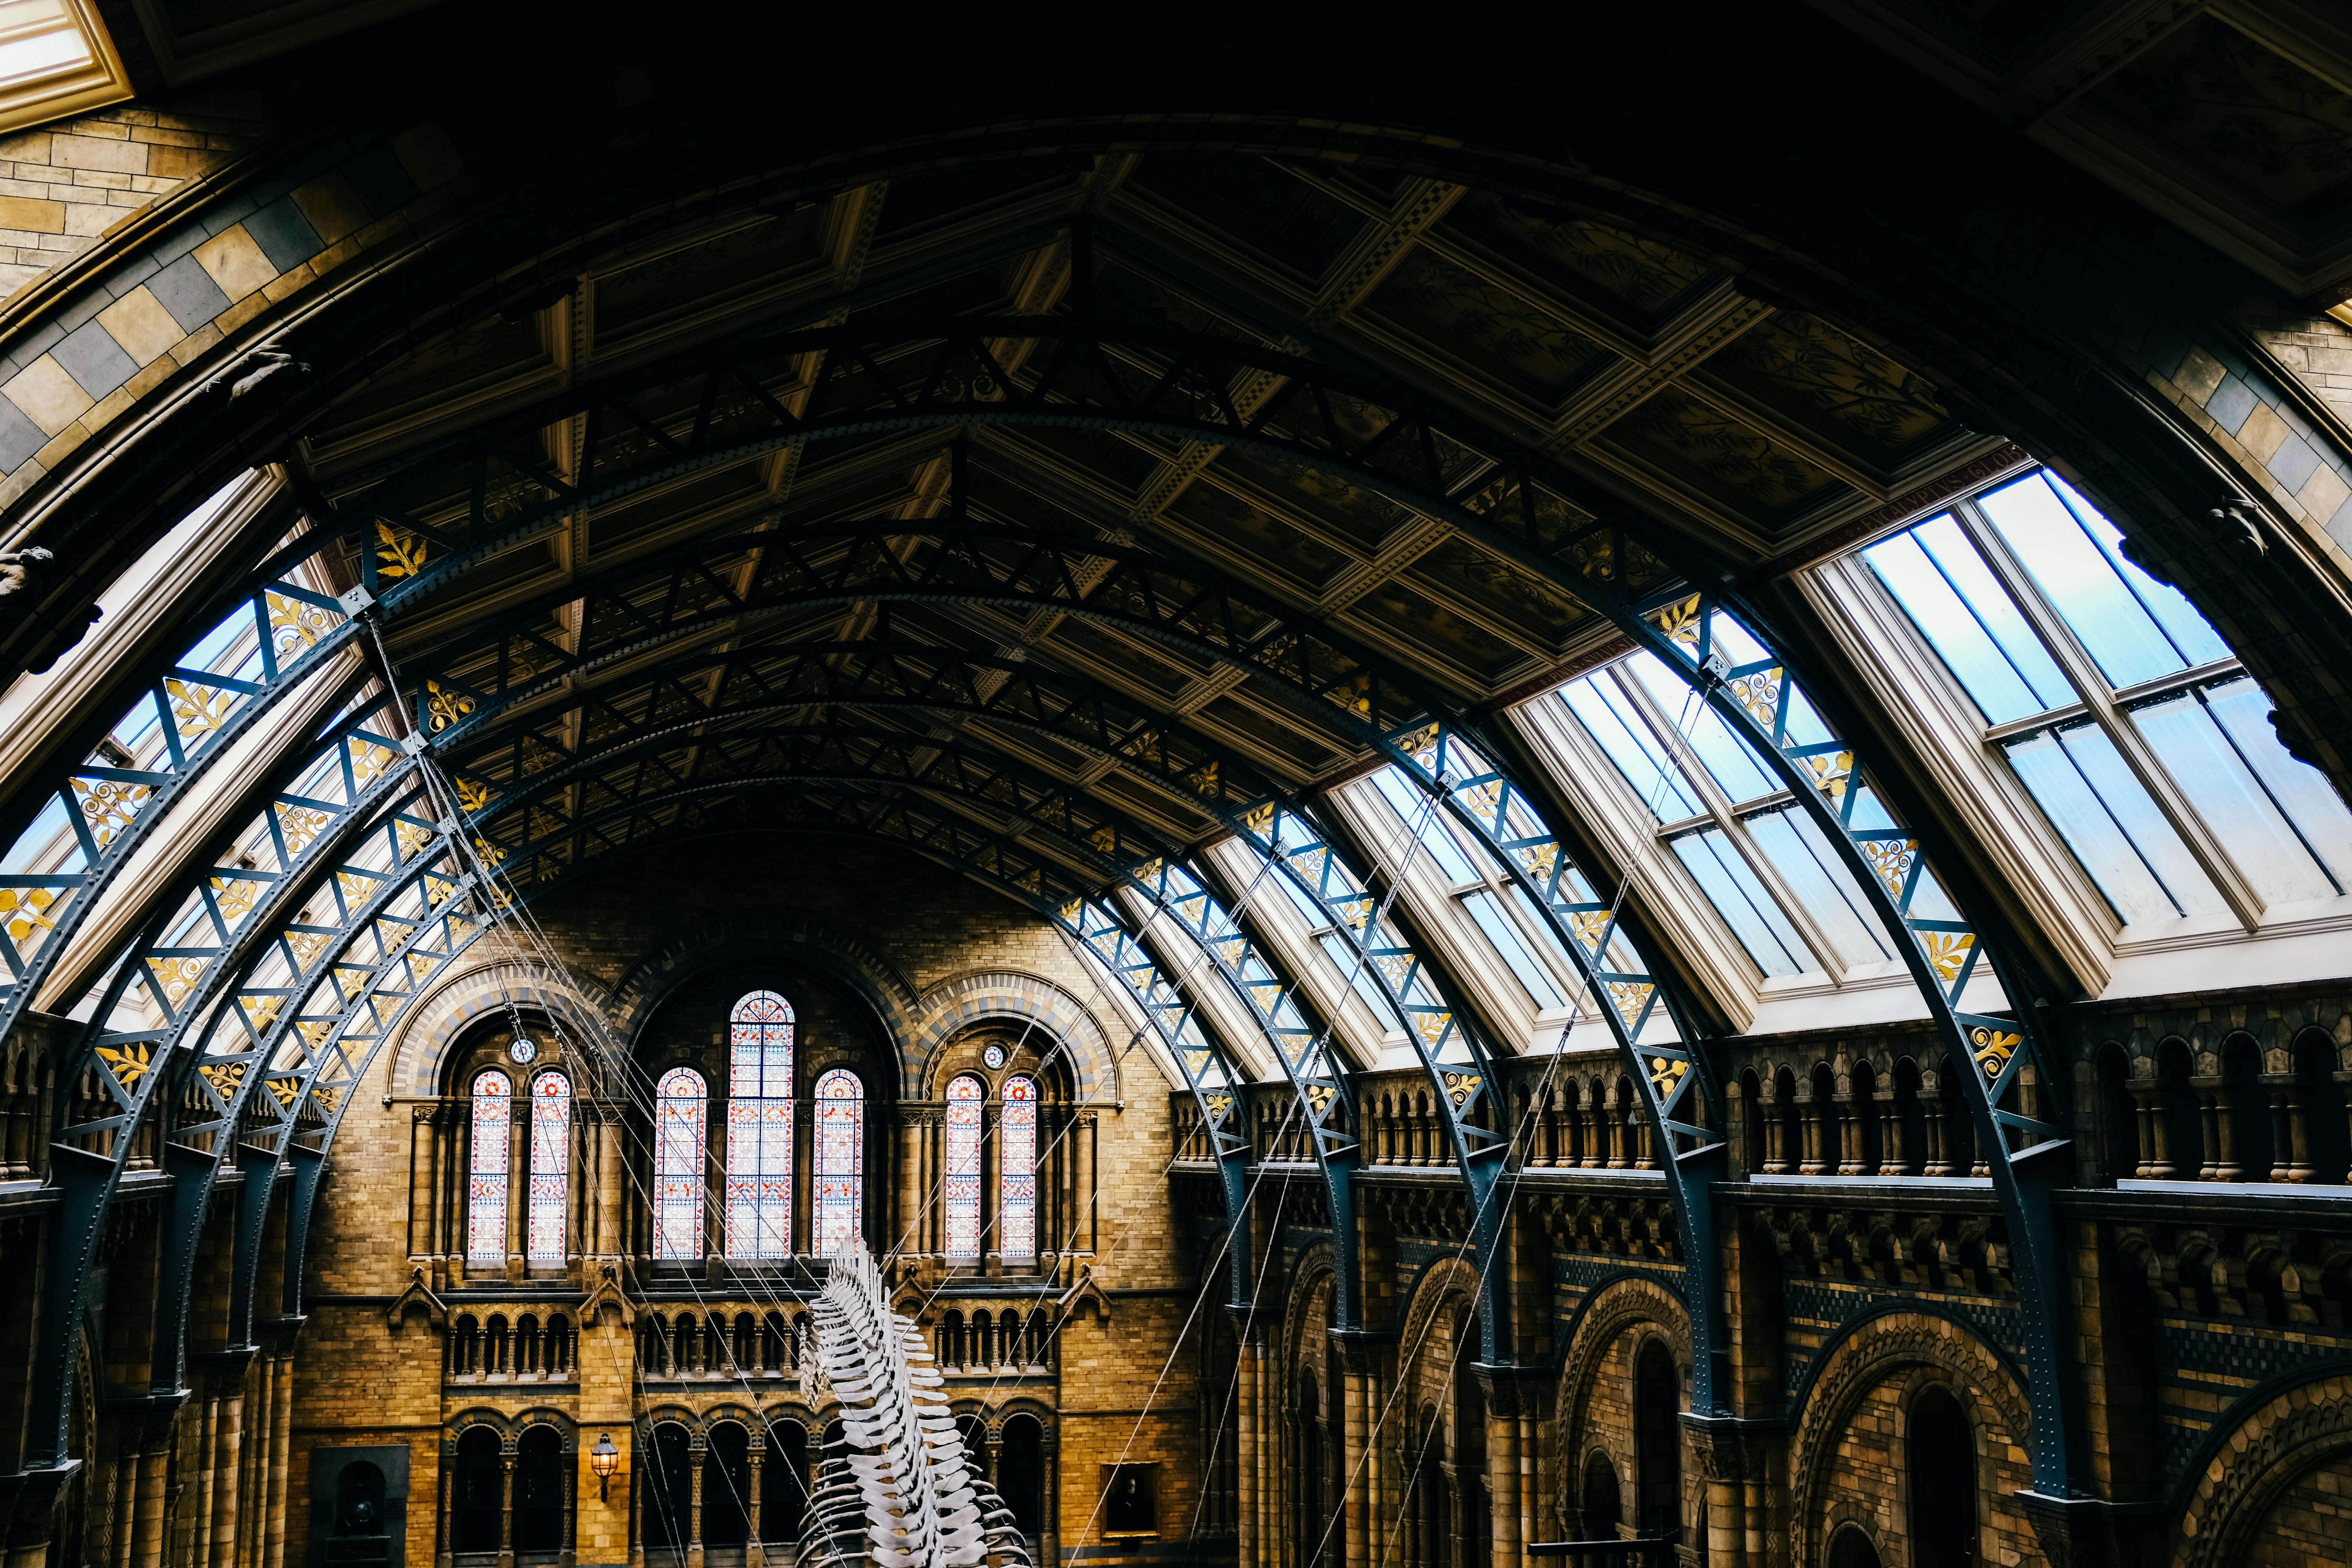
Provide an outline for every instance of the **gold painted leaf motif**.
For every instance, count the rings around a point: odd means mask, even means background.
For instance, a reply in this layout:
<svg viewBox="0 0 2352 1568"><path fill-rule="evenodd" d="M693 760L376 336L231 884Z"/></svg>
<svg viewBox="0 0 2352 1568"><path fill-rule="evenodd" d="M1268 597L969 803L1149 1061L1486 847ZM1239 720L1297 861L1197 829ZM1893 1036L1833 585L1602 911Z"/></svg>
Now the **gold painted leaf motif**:
<svg viewBox="0 0 2352 1568"><path fill-rule="evenodd" d="M152 1047L145 1042L135 1042L121 1047L98 1047L96 1054L125 1091L131 1091L148 1072L152 1064Z"/></svg>
<svg viewBox="0 0 2352 1568"><path fill-rule="evenodd" d="M1926 931L1917 934L1932 968L1940 979L1948 984L1958 980L1976 940L1972 932Z"/></svg>
<svg viewBox="0 0 2352 1568"><path fill-rule="evenodd" d="M116 780L87 780L76 778L72 782L80 810L100 849L107 847L116 834L130 825L152 792L150 786Z"/></svg>
<svg viewBox="0 0 2352 1568"><path fill-rule="evenodd" d="M316 646L320 638L332 629L333 623L326 611L310 603L273 592L266 592L265 600L276 651L282 658L299 649Z"/></svg>
<svg viewBox="0 0 2352 1568"><path fill-rule="evenodd" d="M379 577L394 579L415 575L425 563L428 553L427 543L423 538L380 519L377 523Z"/></svg>
<svg viewBox="0 0 2352 1568"><path fill-rule="evenodd" d="M1998 1079L2021 1041L2021 1034L1998 1030L1979 1026L1970 1030L1969 1040L1974 1057L1989 1082Z"/></svg>
<svg viewBox="0 0 2352 1568"><path fill-rule="evenodd" d="M1695 650L1698 645L1701 626L1700 596L1694 595L1650 616L1653 623L1673 641L1686 645Z"/></svg>
<svg viewBox="0 0 2352 1568"><path fill-rule="evenodd" d="M179 734L184 740L219 730L240 700L239 695L228 689L189 682L172 677L165 681L166 693L172 700L172 710Z"/></svg>
<svg viewBox="0 0 2352 1568"><path fill-rule="evenodd" d="M55 921L45 912L53 907L56 896L48 889L0 889L0 917L5 917L5 929L10 938L22 944L37 931L55 930Z"/></svg>

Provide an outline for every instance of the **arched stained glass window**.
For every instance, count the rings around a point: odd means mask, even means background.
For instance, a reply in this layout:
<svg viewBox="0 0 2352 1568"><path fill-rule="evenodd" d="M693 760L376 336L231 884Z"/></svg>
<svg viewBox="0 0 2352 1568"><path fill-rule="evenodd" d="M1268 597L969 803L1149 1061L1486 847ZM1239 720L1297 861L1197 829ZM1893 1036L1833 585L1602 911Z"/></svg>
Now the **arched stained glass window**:
<svg viewBox="0 0 2352 1568"><path fill-rule="evenodd" d="M1003 1083L1000 1131L999 1247L1003 1257L1029 1258L1036 1255L1037 1202L1036 1165L1038 1115L1037 1088L1033 1079L1016 1075Z"/></svg>
<svg viewBox="0 0 2352 1568"><path fill-rule="evenodd" d="M760 990L743 995L730 1013L730 1074L726 1155L726 1253L732 1258L761 1259L788 1258L791 1250L794 1016L788 1002L772 991Z"/></svg>
<svg viewBox="0 0 2352 1568"><path fill-rule="evenodd" d="M977 1259L981 1255L981 1201L985 1089L977 1078L967 1075L956 1078L948 1085L945 1118L945 1173L946 1255L951 1258Z"/></svg>
<svg viewBox="0 0 2352 1568"><path fill-rule="evenodd" d="M559 1071L541 1074L531 1085L531 1131L527 1247L527 1261L532 1267L561 1267L565 1260L569 1163L569 1128L572 1089L567 1077Z"/></svg>
<svg viewBox="0 0 2352 1568"><path fill-rule="evenodd" d="M468 1263L477 1266L501 1266L506 1260L513 1086L504 1074L494 1070L479 1073L471 1088L470 1159L468 1168Z"/></svg>
<svg viewBox="0 0 2352 1568"><path fill-rule="evenodd" d="M862 1247L862 1178L863 1087L856 1076L838 1068L820 1077L814 1089L815 1126L816 1251L828 1258L841 1251Z"/></svg>
<svg viewBox="0 0 2352 1568"><path fill-rule="evenodd" d="M702 1256L701 1235L706 1136L707 1089L701 1077L690 1068L676 1068L659 1080L656 1109L656 1176L654 1196L655 1257L664 1260L695 1260Z"/></svg>

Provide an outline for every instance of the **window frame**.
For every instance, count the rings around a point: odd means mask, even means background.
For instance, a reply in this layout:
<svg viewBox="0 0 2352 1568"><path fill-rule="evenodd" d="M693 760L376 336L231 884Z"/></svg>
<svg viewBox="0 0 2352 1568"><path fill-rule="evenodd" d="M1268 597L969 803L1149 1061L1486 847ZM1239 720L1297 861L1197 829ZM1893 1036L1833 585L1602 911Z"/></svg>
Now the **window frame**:
<svg viewBox="0 0 2352 1568"><path fill-rule="evenodd" d="M560 1067L549 1067L530 1079L530 1133L525 1173L524 1258L526 1269L562 1270L568 1264L572 1202L571 1143L574 1091L569 1073ZM542 1086L551 1081L562 1083L562 1117L552 1152L556 1167L552 1172L541 1169L542 1145L541 1123L542 1104L556 1100L554 1095L542 1100ZM554 1211L555 1249L551 1256L538 1247L542 1182L551 1177L558 1188Z"/></svg>
<svg viewBox="0 0 2352 1568"><path fill-rule="evenodd" d="M944 1089L941 1128L942 1193L942 1256L951 1264L977 1264L984 1258L985 1215L984 1190L988 1086L975 1072L955 1074ZM968 1107L972 1113L968 1171L959 1171L958 1110ZM972 1235L970 1250L957 1249L956 1214L968 1205ZM958 1183L969 1183L969 1193L959 1193ZM971 1094L959 1095L960 1087L970 1085Z"/></svg>
<svg viewBox="0 0 2352 1568"><path fill-rule="evenodd" d="M1017 1071L1005 1077L996 1088L999 1156L996 1203L1000 1258L1022 1260L1039 1257L1040 1195L1039 1136L1042 1130L1042 1089L1035 1075ZM1015 1212L1014 1183L1027 1183L1026 1204L1029 1246L1016 1249L1008 1244L1013 1235L1008 1217ZM1013 1109L1026 1107L1029 1147L1024 1170L1014 1171ZM1014 1084L1025 1085L1027 1095L1017 1098L1012 1093Z"/></svg>
<svg viewBox="0 0 2352 1568"><path fill-rule="evenodd" d="M820 1074L812 1085L813 1126L810 1194L812 1255L821 1258L830 1257L824 1225L826 1204L822 1187L828 1179L848 1179L852 1184L851 1208L854 1223L851 1243L865 1246L865 1190L868 1096L863 1077L846 1067L835 1066ZM855 1164L849 1173L827 1172L824 1110L828 1103L839 1103L845 1098L856 1106L856 1131L850 1144ZM826 1096L825 1088L837 1079L851 1083L856 1089L855 1097Z"/></svg>
<svg viewBox="0 0 2352 1568"><path fill-rule="evenodd" d="M509 1246L514 1227L513 1194L515 1086L512 1078L501 1068L486 1065L474 1072L467 1084L467 1236L464 1266L467 1274L504 1272L511 1254ZM494 1197L480 1187L485 1178L492 1173L485 1165L483 1133L486 1104L494 1099L503 1106L497 1118L501 1134L499 1155L495 1163L496 1186ZM495 1256L481 1250L477 1239L486 1206L494 1202L498 1219L498 1250ZM485 1096L485 1085L499 1084L499 1092Z"/></svg>
<svg viewBox="0 0 2352 1568"><path fill-rule="evenodd" d="M710 1089L706 1075L690 1064L679 1064L665 1071L656 1081L654 1099L653 1173L649 1238L653 1267L686 1267L700 1263L709 1252L708 1183ZM666 1248L661 1213L667 1205L661 1184L671 1178L691 1181L693 1207L691 1249L683 1251ZM694 1103L697 1137L681 1146L692 1150L692 1170L671 1173L666 1158L673 1142L663 1131L663 1108L673 1098L683 1103ZM693 1097L670 1095L670 1084L691 1080L698 1092Z"/></svg>
<svg viewBox="0 0 2352 1568"><path fill-rule="evenodd" d="M757 987L739 996L730 1006L727 1022L728 1082L725 1169L723 1174L720 1250L736 1266L775 1266L789 1262L793 1254L797 1184L795 1152L797 1100L793 1094L799 1064L796 1012L789 999L771 987ZM782 1197L753 1191L744 1197L745 1184L766 1184L777 1173L763 1168L748 1174L740 1168L745 1162L738 1140L748 1149L766 1143L764 1112L782 1107ZM735 1087L745 1066L739 1054L747 1049L761 1053L756 1070L762 1091L769 1087L769 1031L780 1026L783 1035L785 1095L740 1094ZM782 1022L744 1016L748 1009L763 999L772 1001L783 1011ZM746 1047L736 1032L748 1026L761 1030L760 1043ZM781 1246L771 1251L758 1244L779 1234L774 1216L781 1212ZM748 1216L749 1246L738 1221Z"/></svg>
<svg viewBox="0 0 2352 1568"><path fill-rule="evenodd" d="M2352 893L2283 919L2270 915L2130 719L2131 709L2195 687L2208 687L2244 673L2234 655L2116 689L1975 502L1978 497L2031 476L2045 466L2028 462L1922 509L1794 575L1792 584L1899 734L1908 754L2090 995L2154 994L2190 984L2167 955L2244 942L2305 938L2352 929ZM2222 912L2126 924L2024 783L2004 750L2021 736L2086 721L2106 737L2228 906ZM1951 515L2073 689L2075 700L2039 714L1993 725L1861 552L1877 543L1945 514ZM2315 979L2337 970L2282 949L2263 980Z"/></svg>
<svg viewBox="0 0 2352 1568"><path fill-rule="evenodd" d="M48 31L75 30L89 47L89 59L77 65L57 68L13 86L0 87L0 133L11 133L131 99L135 92L127 68L92 0L58 0L64 26Z"/></svg>

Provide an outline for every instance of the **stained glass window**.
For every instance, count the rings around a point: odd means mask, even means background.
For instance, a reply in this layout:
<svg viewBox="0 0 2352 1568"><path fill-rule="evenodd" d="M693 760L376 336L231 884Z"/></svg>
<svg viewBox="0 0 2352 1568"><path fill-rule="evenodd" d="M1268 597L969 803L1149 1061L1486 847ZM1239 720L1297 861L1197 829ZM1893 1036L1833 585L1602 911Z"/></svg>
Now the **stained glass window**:
<svg viewBox="0 0 2352 1568"><path fill-rule="evenodd" d="M503 1266L507 1256L507 1229L512 1112L512 1085L504 1074L487 1070L477 1077L471 1089L471 1150L468 1172L468 1223L467 1262L477 1266Z"/></svg>
<svg viewBox="0 0 2352 1568"><path fill-rule="evenodd" d="M794 1017L789 1003L772 991L760 990L742 996L730 1013L730 1072L725 1183L728 1257L749 1258L783 1258L791 1252L792 1223Z"/></svg>
<svg viewBox="0 0 2352 1568"><path fill-rule="evenodd" d="M706 1136L707 1089L702 1078L690 1068L676 1068L665 1075L657 1086L656 1110L655 1258L665 1260L697 1260L702 1256L702 1222Z"/></svg>
<svg viewBox="0 0 2352 1568"><path fill-rule="evenodd" d="M531 1085L531 1136L528 1223L527 1260L532 1267L561 1267L565 1260L568 1193L571 1087L567 1077L559 1071L541 1074Z"/></svg>
<svg viewBox="0 0 2352 1568"><path fill-rule="evenodd" d="M816 1121L815 1136L816 1238L819 1256L831 1257L843 1250L862 1247L863 1087L856 1076L838 1068L818 1079L814 1096Z"/></svg>
<svg viewBox="0 0 2352 1568"><path fill-rule="evenodd" d="M978 1079L968 1075L956 1078L948 1085L945 1121L945 1169L946 1253L951 1258L977 1259L981 1255L981 1194L985 1089Z"/></svg>
<svg viewBox="0 0 2352 1568"><path fill-rule="evenodd" d="M1036 1167L1038 1117L1037 1089L1033 1079L1016 1075L1003 1083L1000 1131L1000 1176L999 1237L1001 1253L1008 1258L1031 1258L1036 1255L1037 1204Z"/></svg>

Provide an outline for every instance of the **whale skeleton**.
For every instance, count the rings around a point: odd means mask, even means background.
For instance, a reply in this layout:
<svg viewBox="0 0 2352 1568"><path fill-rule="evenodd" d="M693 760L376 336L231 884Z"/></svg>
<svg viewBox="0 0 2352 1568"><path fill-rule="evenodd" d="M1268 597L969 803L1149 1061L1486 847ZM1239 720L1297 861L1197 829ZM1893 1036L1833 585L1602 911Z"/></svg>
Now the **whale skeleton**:
<svg viewBox="0 0 2352 1568"><path fill-rule="evenodd" d="M813 1303L817 1366L841 1404L842 1439L824 1453L796 1558L796 1568L869 1563L883 1568L1035 1568L1013 1514L982 1476L973 1469L944 1395L944 1382L912 1321L890 1310L880 1269L868 1253L845 1249L833 1258L827 1283Z"/></svg>

